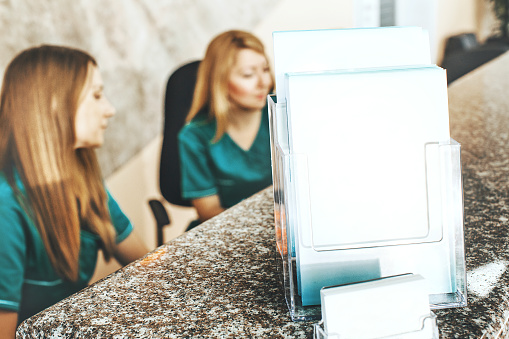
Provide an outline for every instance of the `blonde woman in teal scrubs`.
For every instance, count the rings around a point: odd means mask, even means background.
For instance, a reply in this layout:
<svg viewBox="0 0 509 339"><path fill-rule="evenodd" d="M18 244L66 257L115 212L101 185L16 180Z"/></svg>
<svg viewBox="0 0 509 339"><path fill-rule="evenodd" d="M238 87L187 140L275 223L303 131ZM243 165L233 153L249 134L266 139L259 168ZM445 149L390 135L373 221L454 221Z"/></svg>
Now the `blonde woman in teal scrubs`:
<svg viewBox="0 0 509 339"><path fill-rule="evenodd" d="M84 51L56 46L42 46L23 51L11 61L5 73L0 100L0 232L0 338L14 338L17 325L23 320L85 287L94 273L98 252L101 248L107 259L114 257L122 264L126 264L144 255L148 250L132 231L132 225L104 186L94 149L102 145L104 132L115 111L103 93L103 83L95 60Z"/></svg>
<svg viewBox="0 0 509 339"><path fill-rule="evenodd" d="M191 227L212 217L242 200L272 184L268 119L266 106L268 93L273 89L273 78L263 45L258 38L247 32L234 30L222 33L212 40L200 65L192 106L186 123L179 135L179 146L181 161L182 183L182 194L184 199L190 199L199 216L199 222L195 222Z"/></svg>

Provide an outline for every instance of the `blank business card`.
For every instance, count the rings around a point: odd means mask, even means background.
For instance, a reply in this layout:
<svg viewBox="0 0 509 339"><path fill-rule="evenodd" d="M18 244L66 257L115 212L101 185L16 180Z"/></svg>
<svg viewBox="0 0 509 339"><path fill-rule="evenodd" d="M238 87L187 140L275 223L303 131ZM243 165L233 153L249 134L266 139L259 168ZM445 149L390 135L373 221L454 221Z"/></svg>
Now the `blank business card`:
<svg viewBox="0 0 509 339"><path fill-rule="evenodd" d="M430 311L426 281L421 275L406 274L364 282L334 287L323 288L321 292L322 318L324 322L325 331L329 334L335 334L342 338L359 339L376 338L421 330L424 317L430 316Z"/></svg>

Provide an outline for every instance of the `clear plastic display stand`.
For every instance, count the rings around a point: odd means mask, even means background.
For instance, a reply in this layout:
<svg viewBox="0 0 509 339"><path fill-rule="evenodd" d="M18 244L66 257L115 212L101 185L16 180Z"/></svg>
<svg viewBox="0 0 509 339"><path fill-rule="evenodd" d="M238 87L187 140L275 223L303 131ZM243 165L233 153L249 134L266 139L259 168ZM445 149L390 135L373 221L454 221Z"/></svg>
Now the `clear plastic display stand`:
<svg viewBox="0 0 509 339"><path fill-rule="evenodd" d="M417 338L428 339L436 337L438 330L434 315L429 306L427 282L420 274L403 274L379 279L336 286L328 286L321 289L320 293L321 297L322 319L314 328L315 337L322 338L349 338L353 339L396 338Z"/></svg>
<svg viewBox="0 0 509 339"><path fill-rule="evenodd" d="M379 28L273 32L276 94L268 97L274 196L274 207L278 269L291 317L294 321L321 320L320 291L322 287L346 284L409 273L422 275L429 284L429 303L431 309L466 306L466 283L463 232L463 204L460 151L460 145L450 138L445 70L430 63L428 32L418 27Z"/></svg>
<svg viewBox="0 0 509 339"><path fill-rule="evenodd" d="M439 334L438 327L436 321L436 315L432 312L430 312L430 317L425 317L422 321L422 327L420 330L416 331L402 333L395 335L380 337L380 339L439 339ZM334 333L326 333L323 325L323 321L313 324L313 339L342 339L344 338Z"/></svg>
<svg viewBox="0 0 509 339"><path fill-rule="evenodd" d="M431 309L466 306L466 287L463 230L463 203L460 152L460 145L452 139L447 142L426 145L426 174L433 173L430 177L428 200L435 209L434 216L439 232L421 241L389 241L351 246L343 244L337 248L313 246L307 248L300 243L308 240L302 235L310 227L305 225L307 212L302 210L309 201L308 191L302 188L307 186L305 171L307 167L307 156L303 154L295 154L291 152L286 109L286 103L278 104L275 95L270 95L268 99L273 173L274 204L277 254L276 258L278 270L291 318L295 321L321 320L321 309L319 303L303 302L302 278L304 269L317 269L316 289L332 285L379 278L390 275L409 273L420 273L434 284L447 286L430 291L429 300ZM308 267L304 266L302 254L304 250L307 257L329 258L321 261L330 263L329 268L311 263ZM319 336L323 334L317 325L315 334ZM434 322L434 316L422 324L429 327L428 321ZM329 273L333 280L326 280Z"/></svg>

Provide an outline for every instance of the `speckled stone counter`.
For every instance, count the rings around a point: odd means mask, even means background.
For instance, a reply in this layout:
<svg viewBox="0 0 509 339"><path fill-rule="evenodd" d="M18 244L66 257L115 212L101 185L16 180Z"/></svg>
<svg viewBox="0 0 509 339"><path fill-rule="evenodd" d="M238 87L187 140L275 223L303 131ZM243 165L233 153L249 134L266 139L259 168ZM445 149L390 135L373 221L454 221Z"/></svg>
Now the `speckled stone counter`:
<svg viewBox="0 0 509 339"><path fill-rule="evenodd" d="M436 311L442 338L509 338L509 273L507 269L509 262L509 66L509 54L507 53L454 82L449 86L449 99L451 134L462 146L462 168L464 187L465 241L468 294L468 306L463 308Z"/></svg>
<svg viewBox="0 0 509 339"><path fill-rule="evenodd" d="M162 246L145 257L25 321L18 329L17 335L21 338L187 338L211 337L232 338L312 338L312 322L292 322L285 303L274 261L275 252L272 189L268 188L188 233ZM509 53L489 63L453 83L449 88L451 127L452 137L461 143L464 187L466 255L469 291L467 307L436 311L441 338L495 338L508 336L509 306L509 274L506 270L509 258Z"/></svg>
<svg viewBox="0 0 509 339"><path fill-rule="evenodd" d="M255 338L312 337L312 328L310 324L291 322L287 310L274 264L275 249L272 189L268 188L180 237L162 246L144 258L116 272L79 293L70 297L25 321L17 331L20 338L62 337L73 338L194 338L204 337Z"/></svg>

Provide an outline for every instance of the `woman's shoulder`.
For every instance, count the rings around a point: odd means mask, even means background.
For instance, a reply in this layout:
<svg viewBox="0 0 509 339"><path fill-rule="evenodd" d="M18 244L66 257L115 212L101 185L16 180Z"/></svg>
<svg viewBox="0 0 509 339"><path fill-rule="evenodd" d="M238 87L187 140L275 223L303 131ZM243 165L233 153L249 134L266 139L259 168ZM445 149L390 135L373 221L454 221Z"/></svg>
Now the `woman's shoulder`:
<svg viewBox="0 0 509 339"><path fill-rule="evenodd" d="M0 200L3 202L10 198L14 198L14 193L12 188L8 180L5 172L4 171L0 171Z"/></svg>
<svg viewBox="0 0 509 339"><path fill-rule="evenodd" d="M0 209L0 219L3 219L9 216L19 213L22 209L22 208L17 199L16 194L10 184L6 174L2 171L0 171L0 202L1 200ZM23 189L24 188L20 187L19 179L15 175L15 179L19 189L22 193Z"/></svg>
<svg viewBox="0 0 509 339"><path fill-rule="evenodd" d="M190 128L201 129L206 129L215 128L216 126L216 121L215 119L210 117L207 112L203 111L199 113L198 113L192 120L185 125L186 126L190 126Z"/></svg>
<svg viewBox="0 0 509 339"><path fill-rule="evenodd" d="M214 118L212 120L205 116L200 115L196 117L189 122L183 126L179 133L179 138L189 138L196 137L208 139L212 139L216 131L216 122Z"/></svg>

